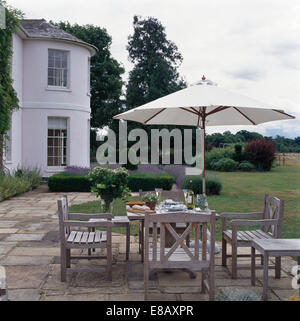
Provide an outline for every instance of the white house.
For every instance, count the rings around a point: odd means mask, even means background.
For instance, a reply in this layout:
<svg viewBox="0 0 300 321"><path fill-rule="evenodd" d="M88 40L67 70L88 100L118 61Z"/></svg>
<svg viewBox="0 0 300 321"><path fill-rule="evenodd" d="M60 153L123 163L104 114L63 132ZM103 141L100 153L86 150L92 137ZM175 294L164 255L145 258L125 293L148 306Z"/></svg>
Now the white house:
<svg viewBox="0 0 300 321"><path fill-rule="evenodd" d="M48 177L54 173L63 170L65 166L70 165L82 166L86 167L90 166L90 144L89 140L90 122L90 58L95 54L97 49L93 46L40 19L41 20L23 20L17 33L13 37L12 77L14 81L13 85L18 95L20 108L12 113L12 124L5 150L5 165L10 171L20 167L28 168L39 167L44 177Z"/></svg>

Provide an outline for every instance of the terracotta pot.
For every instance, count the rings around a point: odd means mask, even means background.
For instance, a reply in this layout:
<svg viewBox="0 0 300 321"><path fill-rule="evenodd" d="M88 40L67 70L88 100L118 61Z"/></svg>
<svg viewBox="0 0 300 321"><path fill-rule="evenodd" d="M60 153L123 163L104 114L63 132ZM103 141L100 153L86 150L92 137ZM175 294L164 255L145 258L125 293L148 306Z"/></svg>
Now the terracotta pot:
<svg viewBox="0 0 300 321"><path fill-rule="evenodd" d="M149 203L147 201L145 205L149 207L151 211L152 210L155 210L156 203Z"/></svg>

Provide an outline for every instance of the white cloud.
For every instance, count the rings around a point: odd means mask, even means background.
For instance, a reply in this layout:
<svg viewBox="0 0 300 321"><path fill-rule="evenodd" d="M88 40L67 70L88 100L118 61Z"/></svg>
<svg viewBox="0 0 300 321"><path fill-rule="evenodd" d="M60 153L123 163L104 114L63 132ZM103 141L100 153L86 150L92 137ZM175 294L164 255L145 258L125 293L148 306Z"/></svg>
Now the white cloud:
<svg viewBox="0 0 300 321"><path fill-rule="evenodd" d="M273 104L296 116L297 120L270 123L249 129L265 132L272 129L283 132L290 136L300 136L300 121L300 88L300 2L296 0L284 1L280 0L228 0L224 1L216 0L191 0L187 1L175 0L100 0L54 0L50 1L28 0L9 0L10 4L24 11L27 18L43 18L56 21L62 20L74 23L85 24L89 23L105 27L113 40L111 51L113 56L125 65L127 75L132 66L129 62L126 47L128 35L133 32L132 23L134 15L153 16L160 20L166 28L168 38L176 43L184 58L180 71L189 83L193 83L200 79L203 74L223 87L236 91L265 102ZM236 131L233 127L226 127L227 130Z"/></svg>

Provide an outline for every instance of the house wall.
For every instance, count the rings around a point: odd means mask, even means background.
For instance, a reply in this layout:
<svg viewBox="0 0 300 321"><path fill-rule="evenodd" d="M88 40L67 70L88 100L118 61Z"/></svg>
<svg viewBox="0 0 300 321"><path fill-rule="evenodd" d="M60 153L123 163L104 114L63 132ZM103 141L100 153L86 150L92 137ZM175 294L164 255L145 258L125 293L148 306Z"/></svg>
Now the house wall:
<svg viewBox="0 0 300 321"><path fill-rule="evenodd" d="M88 67L88 60L91 54L87 48L67 42L59 41L21 39L18 35L14 35L13 73L14 85L19 97L21 109L12 115L12 162L5 165L11 170L18 166L27 167L39 167L42 171L43 176L47 177L56 172L62 171L64 167L47 167L47 149L48 117L63 117L68 118L68 158L67 165L90 166L89 151L89 133L90 103ZM69 76L70 81L68 89L58 89L48 88L48 49L69 50Z"/></svg>
<svg viewBox="0 0 300 321"><path fill-rule="evenodd" d="M5 165L10 171L22 165L22 109L23 87L23 41L17 34L13 34L13 46L12 67L12 71L11 73L13 81L13 86L17 94L19 100L19 104L20 108L12 113L11 133L10 137L11 145L11 160L6 162Z"/></svg>
<svg viewBox="0 0 300 321"><path fill-rule="evenodd" d="M57 167L47 167L47 143L48 121L48 117L64 117L68 119L68 165L88 167L90 166L89 152L89 139L88 122L90 118L89 112L85 112L72 110L44 109L36 109L24 108L23 113L23 135L22 139L23 149L23 166L35 166L41 169L44 177L50 176L54 173L63 170L63 168Z"/></svg>

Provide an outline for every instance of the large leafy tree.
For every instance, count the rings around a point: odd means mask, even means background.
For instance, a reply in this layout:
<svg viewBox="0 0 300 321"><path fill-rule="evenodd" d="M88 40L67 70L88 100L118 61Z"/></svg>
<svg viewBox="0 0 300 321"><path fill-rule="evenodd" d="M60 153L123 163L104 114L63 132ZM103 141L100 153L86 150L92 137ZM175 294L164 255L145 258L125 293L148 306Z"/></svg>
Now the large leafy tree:
<svg viewBox="0 0 300 321"><path fill-rule="evenodd" d="M186 86L185 82L181 79L177 70L183 59L175 43L167 39L165 28L158 20L152 17L144 18L138 16L134 16L133 23L134 33L129 36L127 49L129 53L129 59L135 66L129 74L129 80L127 85L126 98L126 104L128 109L138 106L176 91Z"/></svg>
<svg viewBox="0 0 300 321"><path fill-rule="evenodd" d="M122 103L121 99L123 82L121 77L124 72L124 68L120 64L120 63L111 56L110 49L112 39L105 29L94 25L87 25L81 26L77 24L72 25L68 22L61 22L54 24L61 29L79 38L84 41L97 47L98 51L95 56L92 57L91 62L91 123L92 127L102 128L111 124L113 116L121 112Z"/></svg>
<svg viewBox="0 0 300 321"><path fill-rule="evenodd" d="M3 160L4 145L4 141L6 133L10 128L11 124L11 115L13 110L17 108L19 103L17 95L13 87L13 81L11 77L11 58L13 53L12 48L12 40L13 34L17 31L19 23L19 19L22 17L22 13L20 11L6 5L5 1L0 1L0 6L5 6L5 13L6 25L4 29L0 29L0 172L2 172L4 167Z"/></svg>

